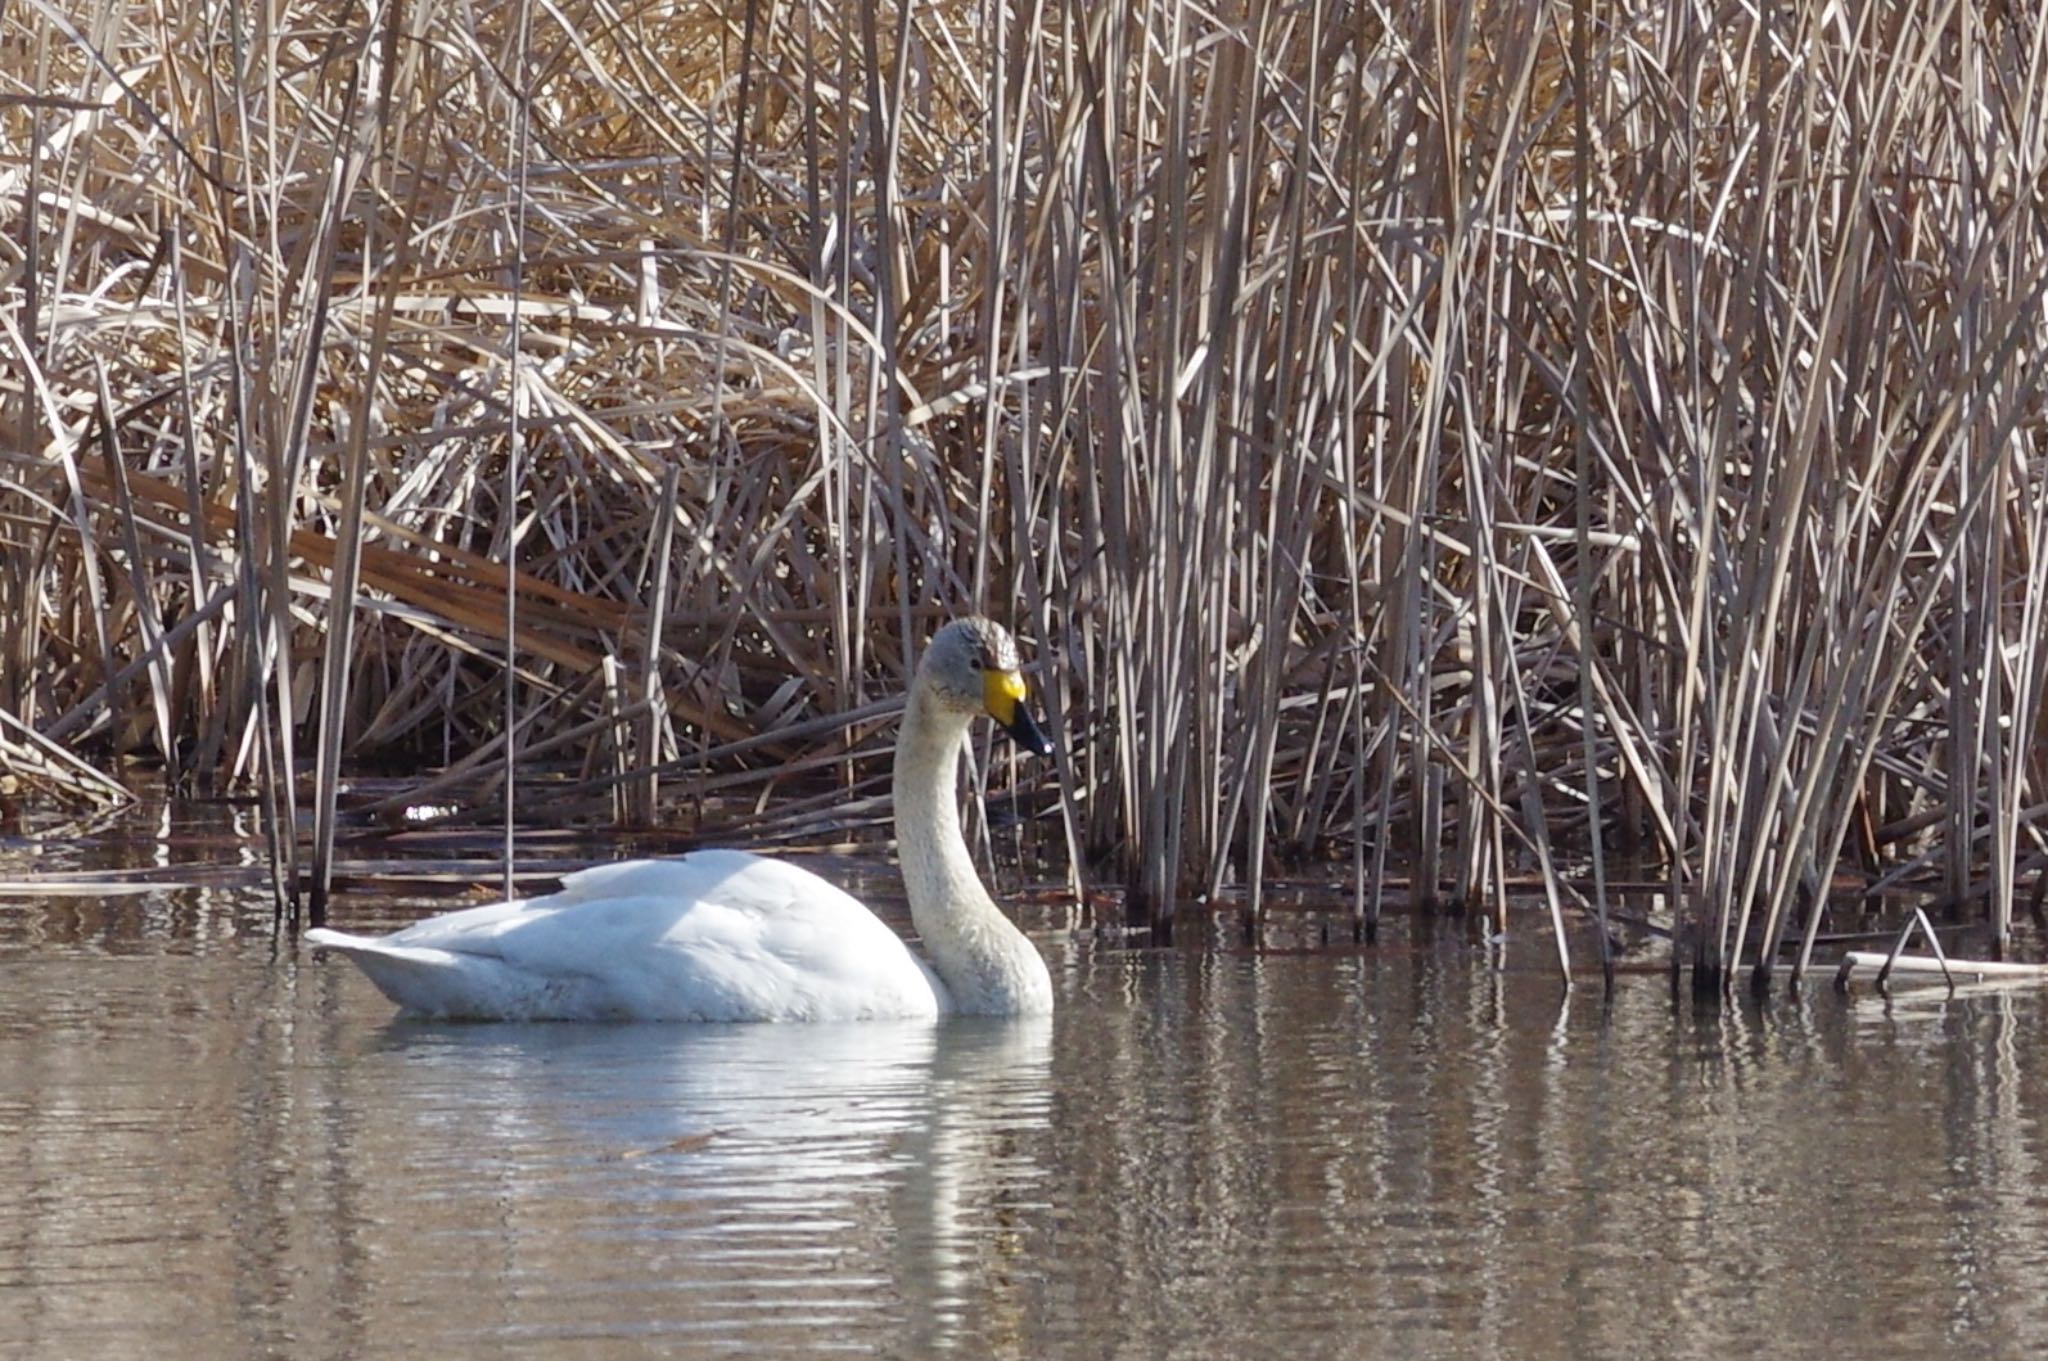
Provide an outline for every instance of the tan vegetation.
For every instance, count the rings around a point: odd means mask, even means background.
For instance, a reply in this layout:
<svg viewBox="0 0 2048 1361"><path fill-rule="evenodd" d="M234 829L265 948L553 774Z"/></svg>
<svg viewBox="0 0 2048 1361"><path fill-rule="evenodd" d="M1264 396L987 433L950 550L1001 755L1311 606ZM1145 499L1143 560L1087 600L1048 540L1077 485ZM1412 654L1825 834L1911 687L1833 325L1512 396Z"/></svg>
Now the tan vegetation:
<svg viewBox="0 0 2048 1361"><path fill-rule="evenodd" d="M510 722L526 817L730 818L784 833L880 788L886 708L931 621L970 603L1008 620L1035 646L1062 751L1033 829L1155 911L1240 883L1299 856L1347 865L1369 920L1391 858L1456 903L1503 915L1510 866L1566 867L1599 912L1615 851L1665 867L1705 977L1811 934L1843 858L1936 875L1952 903L1986 895L2002 936L2022 875L2038 872L2048 507L2040 368L2048 334L2046 25L2029 6L1795 0L1781 7L1559 3L896 5L114 3L40 0L0 11L0 611L0 759L44 781L66 747L101 765L152 752L174 782L254 781L309 760L323 845L343 764L445 768L472 817L494 817Z"/></svg>

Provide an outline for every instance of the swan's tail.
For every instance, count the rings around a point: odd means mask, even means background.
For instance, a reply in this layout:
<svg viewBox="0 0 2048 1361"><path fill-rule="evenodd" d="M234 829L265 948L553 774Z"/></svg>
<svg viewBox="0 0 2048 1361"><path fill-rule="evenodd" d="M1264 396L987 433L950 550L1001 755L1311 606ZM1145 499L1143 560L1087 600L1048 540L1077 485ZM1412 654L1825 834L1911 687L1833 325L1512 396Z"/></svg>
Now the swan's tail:
<svg viewBox="0 0 2048 1361"><path fill-rule="evenodd" d="M386 997L406 1011L433 1018L505 1019L546 1016L545 984L499 959L425 947L399 945L380 939L352 935L322 927L304 932L305 942L348 956Z"/></svg>

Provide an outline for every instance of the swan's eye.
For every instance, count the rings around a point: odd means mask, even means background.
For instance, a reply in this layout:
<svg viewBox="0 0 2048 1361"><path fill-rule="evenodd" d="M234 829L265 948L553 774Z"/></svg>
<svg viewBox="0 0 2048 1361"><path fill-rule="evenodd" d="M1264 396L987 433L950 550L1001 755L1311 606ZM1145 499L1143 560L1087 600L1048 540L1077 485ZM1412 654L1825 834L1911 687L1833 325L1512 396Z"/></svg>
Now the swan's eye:
<svg viewBox="0 0 2048 1361"><path fill-rule="evenodd" d="M969 664L970 668L978 672L984 668L984 663L982 659L978 654L970 658Z"/></svg>

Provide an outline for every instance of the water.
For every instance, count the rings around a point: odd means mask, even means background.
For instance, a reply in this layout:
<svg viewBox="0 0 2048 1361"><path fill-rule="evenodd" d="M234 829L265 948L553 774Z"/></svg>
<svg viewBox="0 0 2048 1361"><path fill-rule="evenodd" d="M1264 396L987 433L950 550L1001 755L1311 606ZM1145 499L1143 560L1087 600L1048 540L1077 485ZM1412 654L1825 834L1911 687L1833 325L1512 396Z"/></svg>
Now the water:
<svg viewBox="0 0 2048 1361"><path fill-rule="evenodd" d="M12 1358L839 1356L1432 1358L2040 1356L2048 1351L2048 1194L2043 994L2025 990L1810 997L1701 1012L1654 976L1624 977L1610 1004L1588 985L1567 996L1538 969L1505 971L1460 939L1396 939L1370 953L1266 955L1115 949L1040 911L1029 922L1054 968L1060 1011L1050 1022L824 1027L462 1026L407 1024L344 961L271 953L260 892L241 889L0 903L0 1356Z"/></svg>

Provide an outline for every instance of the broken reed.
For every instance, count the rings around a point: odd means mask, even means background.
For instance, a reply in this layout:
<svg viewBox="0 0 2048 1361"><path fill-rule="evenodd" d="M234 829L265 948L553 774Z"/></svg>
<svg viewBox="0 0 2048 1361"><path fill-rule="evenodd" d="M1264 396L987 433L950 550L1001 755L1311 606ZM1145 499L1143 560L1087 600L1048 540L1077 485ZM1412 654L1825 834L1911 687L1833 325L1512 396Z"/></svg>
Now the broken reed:
<svg viewBox="0 0 2048 1361"><path fill-rule="evenodd" d="M1700 977L1806 956L1843 863L1937 874L1947 902L1984 898L2002 937L2021 875L2042 867L2044 603L2044 29L2012 9L1806 0L1768 7L1483 3L743 5L138 5L88 1L0 15L6 456L0 463L0 694L7 754L157 752L174 780L248 780L292 798L280 772L315 763L316 845L333 836L336 772L349 761L450 766L432 785L494 817L508 749L519 762L583 760L584 777L525 813L680 818L743 799L757 834L815 832L836 807L877 810L890 697L938 617L977 603L1027 636L1063 744L1034 829L1165 919L1191 896L1243 884L1301 856L1348 865L1368 924L1390 865L1421 866L1421 894L1502 916L1511 866L1582 869L1600 911L1612 853L1664 864ZM330 600L358 596L352 635Z"/></svg>

